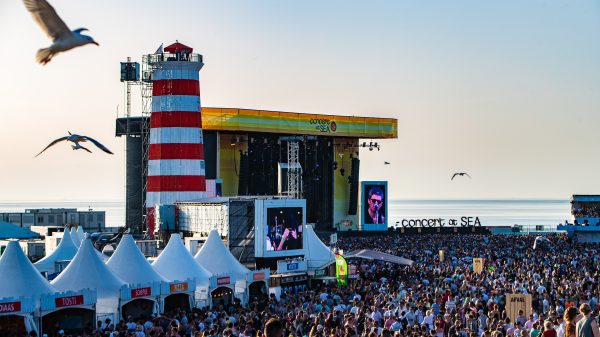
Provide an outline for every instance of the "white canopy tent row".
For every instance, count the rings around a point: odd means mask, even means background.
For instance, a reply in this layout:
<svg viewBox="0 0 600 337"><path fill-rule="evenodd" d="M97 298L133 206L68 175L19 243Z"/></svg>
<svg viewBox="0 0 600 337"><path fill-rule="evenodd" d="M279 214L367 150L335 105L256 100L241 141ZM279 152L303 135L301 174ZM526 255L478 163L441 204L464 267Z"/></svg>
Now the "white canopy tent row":
<svg viewBox="0 0 600 337"><path fill-rule="evenodd" d="M61 272L63 267L73 259L77 252L79 245L76 245L69 230L65 228L62 239L56 249L34 264L37 269L41 272L50 275Z"/></svg>
<svg viewBox="0 0 600 337"><path fill-rule="evenodd" d="M209 304L208 293L210 278L213 275L196 261L185 247L179 234L171 234L171 238L165 248L152 264L153 269L165 277L171 282L195 279L195 294L194 298L196 307L201 307Z"/></svg>
<svg viewBox="0 0 600 337"><path fill-rule="evenodd" d="M212 229L206 240L200 249L196 254L194 258L198 263L205 267L208 271L214 275L219 275L225 281L224 277L230 277L230 280L235 279L234 293L236 298L240 299L241 303L246 303L247 293L247 276L250 270L240 263L231 253L222 241L217 229ZM211 285L210 289L215 289L214 285Z"/></svg>
<svg viewBox="0 0 600 337"><path fill-rule="evenodd" d="M41 321L53 313L58 313L63 310L69 310L82 307L93 307L96 299L95 291L89 289L76 292L60 293L43 277L26 256L17 241L10 241L4 253L0 258L0 274L5 276L0 285L0 335L17 335L17 331L2 331L3 327L11 326L15 318L20 317L24 328L28 332L33 330L39 333Z"/></svg>

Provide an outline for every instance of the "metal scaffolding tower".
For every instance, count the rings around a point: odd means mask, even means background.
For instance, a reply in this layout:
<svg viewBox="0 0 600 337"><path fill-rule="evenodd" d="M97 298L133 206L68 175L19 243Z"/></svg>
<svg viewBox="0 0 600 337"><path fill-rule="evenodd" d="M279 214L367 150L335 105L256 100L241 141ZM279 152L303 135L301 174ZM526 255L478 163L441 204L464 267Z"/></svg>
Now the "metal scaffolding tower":
<svg viewBox="0 0 600 337"><path fill-rule="evenodd" d="M298 140L294 140L290 139L287 144L288 144L288 160L287 183L287 189L290 197L297 199L302 197L302 177L301 175L298 157L299 157L299 145Z"/></svg>
<svg viewBox="0 0 600 337"><path fill-rule="evenodd" d="M146 200L147 184L148 162L150 127L150 117L152 110L152 94L153 90L152 75L156 65L151 62L151 55L142 55L142 74L141 85L142 107L142 123L141 127L142 143L142 171L141 173L143 178L142 195L142 211L143 217L145 220L147 215ZM147 224L144 220L142 226L145 231Z"/></svg>

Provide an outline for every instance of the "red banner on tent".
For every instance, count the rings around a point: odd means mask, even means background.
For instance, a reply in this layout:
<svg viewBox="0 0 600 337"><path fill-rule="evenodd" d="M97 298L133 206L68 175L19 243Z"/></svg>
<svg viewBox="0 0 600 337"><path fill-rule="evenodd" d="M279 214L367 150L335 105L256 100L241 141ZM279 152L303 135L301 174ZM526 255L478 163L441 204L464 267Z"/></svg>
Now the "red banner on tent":
<svg viewBox="0 0 600 337"><path fill-rule="evenodd" d="M170 291L173 292L183 292L188 290L188 286L187 282L185 283L174 283L170 284Z"/></svg>
<svg viewBox="0 0 600 337"><path fill-rule="evenodd" d="M77 295L75 296L59 297L55 299L55 303L57 308L63 307L67 307L72 306L81 305L84 303L84 299L83 295Z"/></svg>
<svg viewBox="0 0 600 337"><path fill-rule="evenodd" d="M133 298L146 297L151 296L151 287L143 287L145 288L140 288L132 289L131 292L131 298Z"/></svg>
<svg viewBox="0 0 600 337"><path fill-rule="evenodd" d="M19 312L21 311L21 302L7 302L5 303L0 303L0 314L6 313Z"/></svg>
<svg viewBox="0 0 600 337"><path fill-rule="evenodd" d="M223 277L217 278L217 285L226 285L230 283L230 277L226 276L228 277Z"/></svg>

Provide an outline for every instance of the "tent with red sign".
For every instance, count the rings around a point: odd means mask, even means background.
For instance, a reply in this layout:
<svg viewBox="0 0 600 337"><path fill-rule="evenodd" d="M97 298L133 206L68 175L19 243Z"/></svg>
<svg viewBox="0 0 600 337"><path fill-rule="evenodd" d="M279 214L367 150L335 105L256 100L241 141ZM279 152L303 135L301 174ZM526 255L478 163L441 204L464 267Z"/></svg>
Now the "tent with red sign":
<svg viewBox="0 0 600 337"><path fill-rule="evenodd" d="M246 278L250 270L240 263L230 252L221 239L217 229L212 229L205 242L195 256L194 259L214 275L218 274L227 275L233 275L236 280L235 287L236 294L245 294L246 290Z"/></svg>
<svg viewBox="0 0 600 337"><path fill-rule="evenodd" d="M71 233L66 227L62 238L57 248L48 255L34 264L37 269L41 272L49 275L57 273L62 271L56 269L57 262L63 262L68 264L74 257L77 253L78 247L74 242L72 238Z"/></svg>
<svg viewBox="0 0 600 337"><path fill-rule="evenodd" d="M207 303L208 297L209 280L212 274L197 262L185 247L179 234L171 234L171 237L166 247L152 264L152 268L172 282L179 281L183 281L189 279L195 279L196 285L196 292L195 297L198 303Z"/></svg>
<svg viewBox="0 0 600 337"><path fill-rule="evenodd" d="M270 269L266 269L250 271L247 275L247 285L246 300L250 303L256 300L260 300L261 298L268 297L268 290L270 274Z"/></svg>
<svg viewBox="0 0 600 337"><path fill-rule="evenodd" d="M0 335L18 335L19 331L3 331L4 328L11 326L28 331L37 330L33 315L39 306L41 296L45 294L51 294L56 292L55 288L46 280L32 264L26 256L17 241L9 241L7 246L4 252L0 258L0 273L3 277L0 283Z"/></svg>
<svg viewBox="0 0 600 337"><path fill-rule="evenodd" d="M83 289L89 289L96 290L97 299L96 312L96 316L112 316L112 321L115 321L118 311L120 292L121 287L127 283L112 272L101 259L89 239L85 239L82 243L77 253L74 258L64 271L50 283L60 291L77 291Z"/></svg>
<svg viewBox="0 0 600 337"><path fill-rule="evenodd" d="M209 301L211 307L217 307L222 306L226 308L233 304L236 282L235 277L231 274L213 274L210 279L210 286L209 290L210 294L210 303Z"/></svg>
<svg viewBox="0 0 600 337"><path fill-rule="evenodd" d="M335 255L319 238L314 231L311 225L307 225L305 231L307 247L306 252L305 258L308 266L308 270L314 270L321 269L335 261Z"/></svg>
<svg viewBox="0 0 600 337"><path fill-rule="evenodd" d="M44 332L49 332L56 326L60 326L65 332L65 334L77 334L84 330L88 325L94 326L96 322L95 310L96 298L96 291L91 289L82 289L82 290L42 295L40 308L41 322L40 330Z"/></svg>
<svg viewBox="0 0 600 337"><path fill-rule="evenodd" d="M161 283L168 283L167 279L154 270L150 264L142 254L131 235L124 234L117 248L106 264L110 270L128 284L121 288L121 317L133 316L134 320L141 316L149 317L153 313L158 313L159 309L159 304L156 299L160 297Z"/></svg>

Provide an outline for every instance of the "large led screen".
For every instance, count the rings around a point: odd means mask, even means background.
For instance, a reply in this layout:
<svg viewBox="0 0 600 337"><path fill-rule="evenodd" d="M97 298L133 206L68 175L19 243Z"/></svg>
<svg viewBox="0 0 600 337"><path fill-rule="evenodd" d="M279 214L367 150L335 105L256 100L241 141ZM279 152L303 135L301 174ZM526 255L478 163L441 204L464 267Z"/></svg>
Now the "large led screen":
<svg viewBox="0 0 600 337"><path fill-rule="evenodd" d="M366 181L362 183L362 218L363 230L370 231L386 231L388 226L387 209L387 182L383 181Z"/></svg>
<svg viewBox="0 0 600 337"><path fill-rule="evenodd" d="M265 251L282 251L303 249L303 211L302 207L277 207L277 208L267 208L267 222L266 226Z"/></svg>

